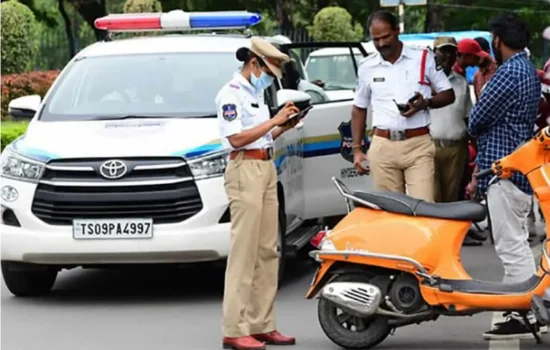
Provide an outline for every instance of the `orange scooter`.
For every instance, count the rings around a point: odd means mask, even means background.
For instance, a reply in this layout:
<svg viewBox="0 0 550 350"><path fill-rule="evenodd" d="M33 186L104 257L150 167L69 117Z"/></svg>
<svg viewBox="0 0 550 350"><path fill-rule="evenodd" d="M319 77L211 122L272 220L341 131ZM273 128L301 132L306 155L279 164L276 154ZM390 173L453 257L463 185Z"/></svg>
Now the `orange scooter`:
<svg viewBox="0 0 550 350"><path fill-rule="evenodd" d="M487 311L517 312L521 314L537 340L541 342L539 325L530 315L534 314L541 325L550 325L550 228L543 246L543 256L537 273L523 282L510 284L475 280L463 269L460 256L462 243L472 222L484 221L487 213L485 206L473 201L433 204L401 194L382 192L351 192L340 180L332 178L347 203L349 213L331 231L321 232L322 238L317 250L311 251L309 255L321 263L315 274L305 298L310 299L319 294L318 311L319 322L327 337L339 346L349 349L371 348L382 342L399 327L436 320L441 316L468 316ZM477 177L493 175L493 180L509 178L514 170L526 175L530 182L546 219L547 229L550 222L550 130L548 126L508 156L496 161L491 168L480 172Z"/></svg>

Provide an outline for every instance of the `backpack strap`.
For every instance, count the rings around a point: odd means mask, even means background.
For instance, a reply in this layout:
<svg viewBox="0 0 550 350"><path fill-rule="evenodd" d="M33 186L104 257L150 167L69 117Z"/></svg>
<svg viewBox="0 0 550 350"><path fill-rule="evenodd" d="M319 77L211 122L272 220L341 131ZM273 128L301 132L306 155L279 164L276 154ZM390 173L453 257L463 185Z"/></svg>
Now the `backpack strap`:
<svg viewBox="0 0 550 350"><path fill-rule="evenodd" d="M425 77L426 63L428 51L428 49L424 49L422 55L421 65L420 70L420 80L419 84L421 85L425 85L429 86L431 85L430 83L426 81Z"/></svg>

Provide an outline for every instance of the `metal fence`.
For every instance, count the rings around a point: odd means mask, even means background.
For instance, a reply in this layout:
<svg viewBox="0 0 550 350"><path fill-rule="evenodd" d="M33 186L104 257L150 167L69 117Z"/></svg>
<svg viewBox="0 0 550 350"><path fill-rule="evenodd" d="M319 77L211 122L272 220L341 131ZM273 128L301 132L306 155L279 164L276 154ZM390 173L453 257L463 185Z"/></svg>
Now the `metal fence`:
<svg viewBox="0 0 550 350"><path fill-rule="evenodd" d="M70 52L66 35L64 31L57 31L47 30L41 32L40 36L39 53L34 65L36 70L62 69L70 59ZM288 37L293 42L308 42L313 41L306 29L295 29L285 31L277 30L268 35L280 34ZM96 41L95 37L92 31L84 31L79 33L77 32L74 39L77 52Z"/></svg>

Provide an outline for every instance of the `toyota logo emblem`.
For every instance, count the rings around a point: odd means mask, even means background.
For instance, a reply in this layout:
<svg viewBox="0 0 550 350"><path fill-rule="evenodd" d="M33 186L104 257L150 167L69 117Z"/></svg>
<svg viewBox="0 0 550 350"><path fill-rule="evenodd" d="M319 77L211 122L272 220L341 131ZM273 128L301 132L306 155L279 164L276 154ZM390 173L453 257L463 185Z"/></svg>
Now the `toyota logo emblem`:
<svg viewBox="0 0 550 350"><path fill-rule="evenodd" d="M101 164L99 171L102 176L108 179L117 179L123 177L127 172L127 167L125 163L119 160L110 160Z"/></svg>

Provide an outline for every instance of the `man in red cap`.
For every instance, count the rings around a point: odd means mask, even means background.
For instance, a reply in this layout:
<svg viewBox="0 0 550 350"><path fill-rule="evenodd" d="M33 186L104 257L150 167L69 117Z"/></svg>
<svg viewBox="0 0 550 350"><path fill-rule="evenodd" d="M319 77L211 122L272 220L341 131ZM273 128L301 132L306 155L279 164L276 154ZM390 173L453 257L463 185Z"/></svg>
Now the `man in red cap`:
<svg viewBox="0 0 550 350"><path fill-rule="evenodd" d="M487 58L491 56L488 53L484 51L476 40L467 38L462 40L458 42L457 49L457 61L453 67L453 70L457 73L466 76L465 69L472 66L477 66Z"/></svg>

